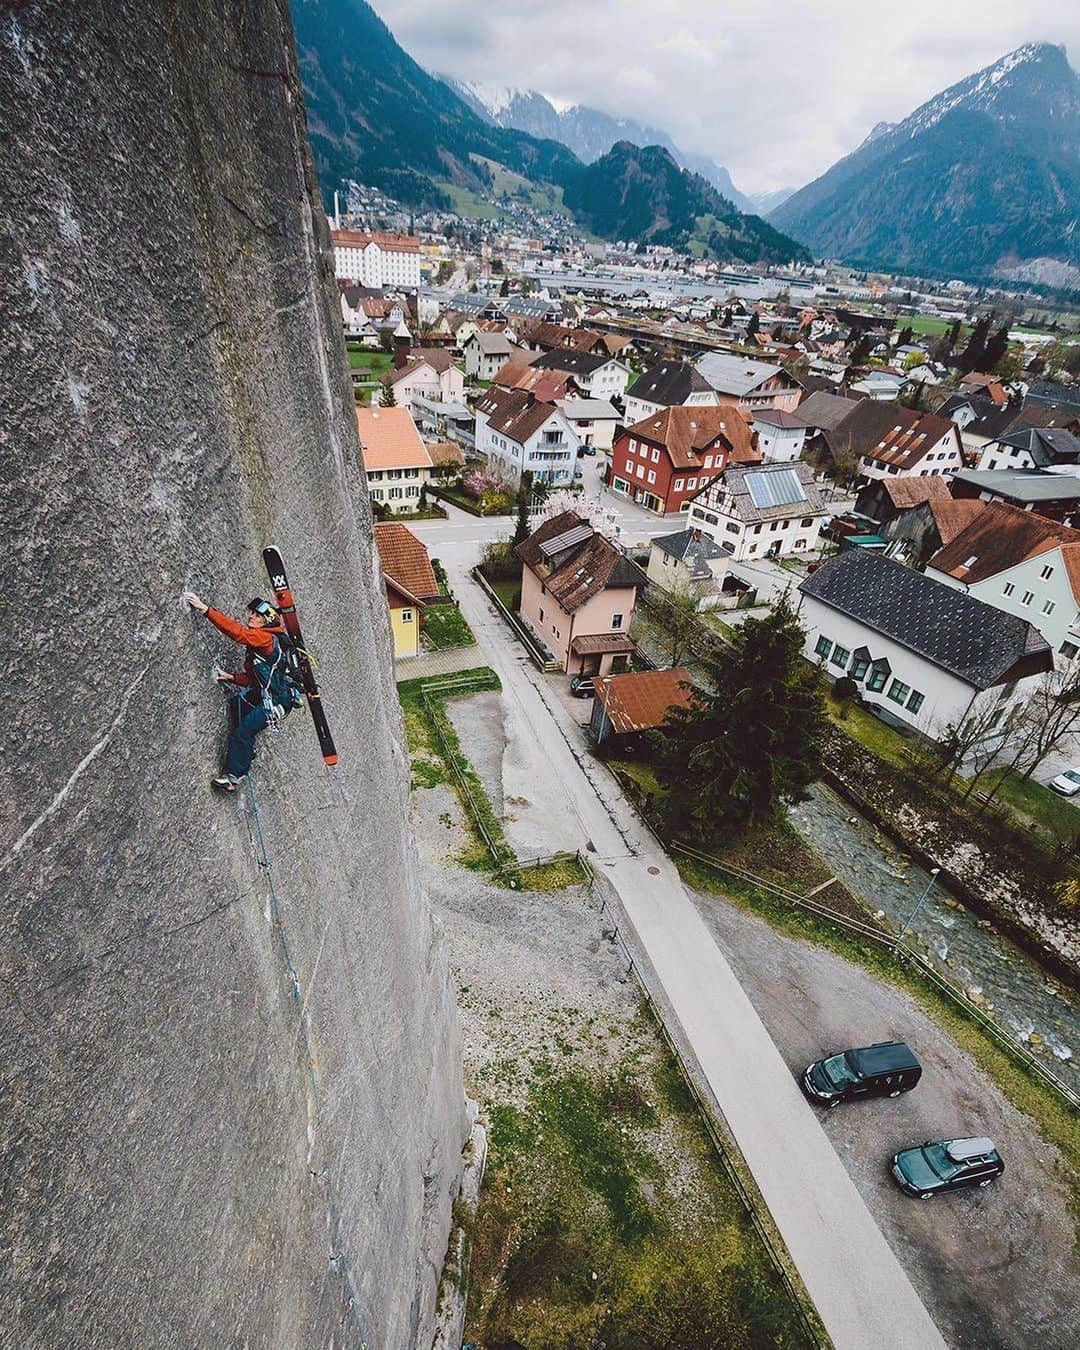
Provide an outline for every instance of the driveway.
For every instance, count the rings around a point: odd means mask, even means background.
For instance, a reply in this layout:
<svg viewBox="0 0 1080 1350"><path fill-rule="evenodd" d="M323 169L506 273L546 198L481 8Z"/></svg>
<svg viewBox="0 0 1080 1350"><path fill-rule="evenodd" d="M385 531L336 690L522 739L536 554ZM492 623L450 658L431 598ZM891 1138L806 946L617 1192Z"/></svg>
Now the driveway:
<svg viewBox="0 0 1080 1350"><path fill-rule="evenodd" d="M889 1039L905 1039L915 1050L925 1072L917 1088L898 1099L852 1104L819 1114L823 1127L864 1199L951 1345L979 1350L992 1346L1061 1348L1076 1345L1080 1337L1080 1272L1075 1261L1066 1164L1058 1153L1035 1135L1031 1120L1016 1110L995 1085L909 995L830 951L779 934L764 921L709 893L696 896L698 906L794 1075L827 1052ZM984 1134L993 1138L1005 1158L1006 1174L990 1188L920 1202L904 1196L886 1175L885 1162L897 1149L930 1139Z"/></svg>
<svg viewBox="0 0 1080 1350"><path fill-rule="evenodd" d="M582 848L592 855L604 889L622 909L626 934L644 953L670 1011L672 1032L688 1045L743 1154L834 1344L841 1350L871 1346L927 1349L944 1343L903 1268L885 1240L747 996L668 859L615 788L607 772L584 754L578 723L533 668L466 571L475 552L452 545L440 551L461 608L503 684L508 726L522 766L520 795L529 806L537 796L556 809L552 832L564 848ZM504 795L513 795L504 770Z"/></svg>

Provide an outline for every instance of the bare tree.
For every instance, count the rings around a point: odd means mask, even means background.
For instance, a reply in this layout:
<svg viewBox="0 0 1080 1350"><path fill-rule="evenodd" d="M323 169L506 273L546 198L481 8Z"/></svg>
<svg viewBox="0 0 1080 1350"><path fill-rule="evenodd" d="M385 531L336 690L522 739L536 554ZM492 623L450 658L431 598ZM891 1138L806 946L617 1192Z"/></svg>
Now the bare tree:
<svg viewBox="0 0 1080 1350"><path fill-rule="evenodd" d="M988 691L974 697L958 722L948 724L936 738L938 750L938 764L936 773L948 783L962 774L966 764L973 770L963 795L966 800L978 782L1000 754L1004 738L1009 737L1013 727L1015 710L1003 705L999 691Z"/></svg>
<svg viewBox="0 0 1080 1350"><path fill-rule="evenodd" d="M1025 700L1019 708L1015 719L1012 740L1014 751L1008 767L1024 779L1029 778L1041 762L1071 734L1080 730L1080 661L1074 665L1048 675Z"/></svg>

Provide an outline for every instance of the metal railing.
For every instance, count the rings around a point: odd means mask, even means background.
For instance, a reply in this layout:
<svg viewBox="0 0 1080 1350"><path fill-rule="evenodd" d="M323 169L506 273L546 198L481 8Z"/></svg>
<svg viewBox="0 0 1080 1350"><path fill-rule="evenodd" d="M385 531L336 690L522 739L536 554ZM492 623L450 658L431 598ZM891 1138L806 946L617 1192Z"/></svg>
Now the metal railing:
<svg viewBox="0 0 1080 1350"><path fill-rule="evenodd" d="M562 668L559 662L543 654L521 621L506 607L487 581L478 567L473 567L471 574L494 606L497 612L510 627L524 647L533 662L541 672L548 673L558 671Z"/></svg>

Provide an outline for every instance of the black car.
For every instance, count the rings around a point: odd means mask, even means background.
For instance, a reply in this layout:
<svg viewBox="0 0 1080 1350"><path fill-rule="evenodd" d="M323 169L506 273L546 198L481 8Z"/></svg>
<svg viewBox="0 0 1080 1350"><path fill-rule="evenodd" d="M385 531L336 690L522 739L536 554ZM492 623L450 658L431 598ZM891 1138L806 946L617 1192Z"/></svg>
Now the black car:
<svg viewBox="0 0 1080 1350"><path fill-rule="evenodd" d="M849 1099L877 1096L895 1097L913 1088L921 1077L921 1066L910 1048L902 1042L883 1042L864 1048L832 1053L808 1066L803 1075L802 1084L807 1097L816 1104L833 1107Z"/></svg>
<svg viewBox="0 0 1080 1350"><path fill-rule="evenodd" d="M942 1193L960 1189L988 1186L1004 1172L1004 1164L992 1141L984 1137L975 1137L929 1143L897 1152L891 1161L890 1172L900 1188L907 1194L924 1199Z"/></svg>
<svg viewBox="0 0 1080 1350"><path fill-rule="evenodd" d="M583 698L594 696L594 677L580 674L572 677L570 684L570 691L573 696Z"/></svg>

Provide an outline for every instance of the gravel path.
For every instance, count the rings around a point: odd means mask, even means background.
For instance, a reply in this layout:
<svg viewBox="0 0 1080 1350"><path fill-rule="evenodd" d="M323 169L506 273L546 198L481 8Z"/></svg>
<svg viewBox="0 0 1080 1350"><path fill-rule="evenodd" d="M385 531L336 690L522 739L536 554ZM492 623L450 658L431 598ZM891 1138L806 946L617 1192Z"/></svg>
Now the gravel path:
<svg viewBox="0 0 1080 1350"><path fill-rule="evenodd" d="M1066 1163L994 1084L910 996L828 950L778 933L763 920L712 894L693 893L698 907L794 1074L827 1052L887 1039L906 1039L925 1068L919 1087L899 1099L861 1103L818 1113L831 1142L948 1342L956 1347L1040 1347L1056 1350L1080 1344L1080 1272L1075 1257ZM900 1194L885 1170L894 1151L931 1138L988 1134L1000 1148L1006 1164L1006 1174L990 1188L919 1202Z"/></svg>

